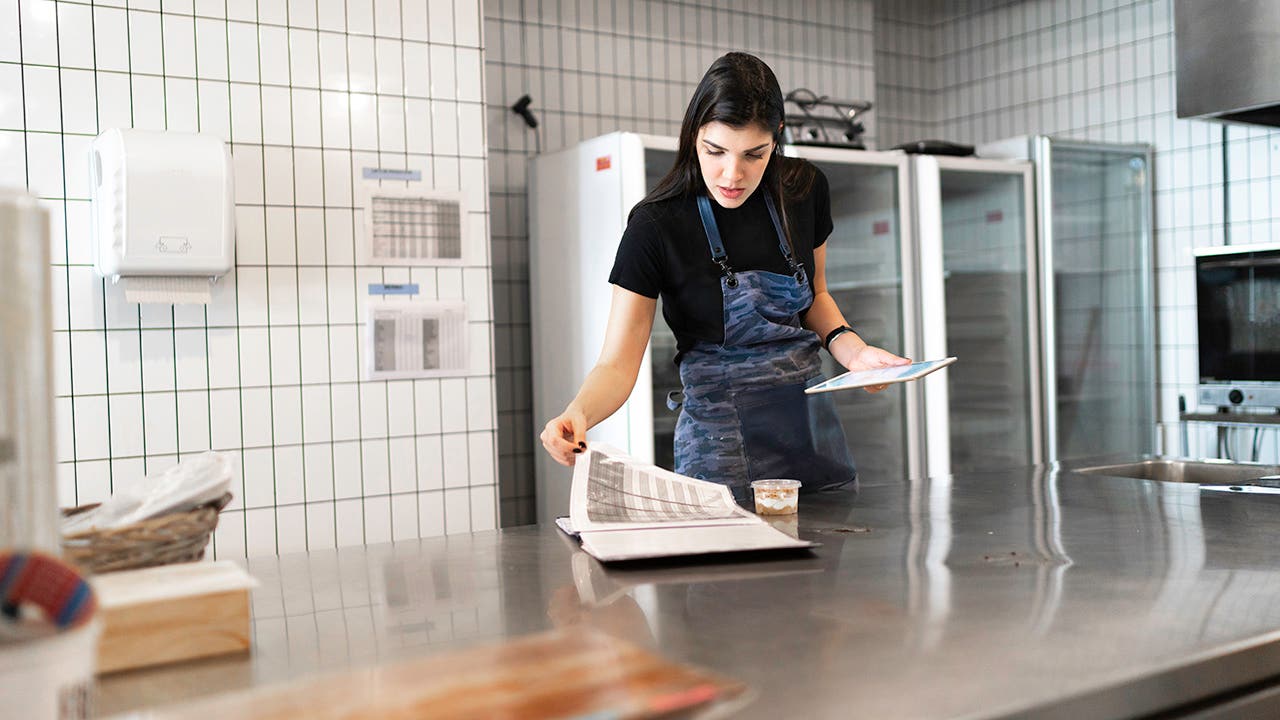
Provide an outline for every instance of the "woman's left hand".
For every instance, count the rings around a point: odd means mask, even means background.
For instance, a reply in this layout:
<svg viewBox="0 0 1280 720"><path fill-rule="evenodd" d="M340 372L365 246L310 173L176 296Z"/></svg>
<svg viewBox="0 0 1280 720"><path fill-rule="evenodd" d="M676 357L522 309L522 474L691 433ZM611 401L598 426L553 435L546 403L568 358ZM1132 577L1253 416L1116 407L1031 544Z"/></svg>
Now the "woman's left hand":
<svg viewBox="0 0 1280 720"><path fill-rule="evenodd" d="M832 353L839 362L850 371L857 371L905 365L911 363L909 359L898 356L881 348L863 343L850 332L835 339L832 343ZM889 386L883 384L866 387L867 392L876 393Z"/></svg>

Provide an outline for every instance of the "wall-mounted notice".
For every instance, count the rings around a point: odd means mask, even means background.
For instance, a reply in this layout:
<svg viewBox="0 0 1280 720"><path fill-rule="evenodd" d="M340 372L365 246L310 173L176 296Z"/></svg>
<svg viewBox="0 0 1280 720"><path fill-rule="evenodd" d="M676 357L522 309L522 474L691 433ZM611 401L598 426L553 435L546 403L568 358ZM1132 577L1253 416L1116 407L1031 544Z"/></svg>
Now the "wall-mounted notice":
<svg viewBox="0 0 1280 720"><path fill-rule="evenodd" d="M416 301L379 301L368 302L366 337L366 379L403 379L463 375L468 369L467 339L468 335L466 304L458 302Z"/></svg>
<svg viewBox="0 0 1280 720"><path fill-rule="evenodd" d="M365 235L360 245L362 265L461 266L466 262L465 231L465 212L462 193L377 186L374 182L363 185L361 206Z"/></svg>

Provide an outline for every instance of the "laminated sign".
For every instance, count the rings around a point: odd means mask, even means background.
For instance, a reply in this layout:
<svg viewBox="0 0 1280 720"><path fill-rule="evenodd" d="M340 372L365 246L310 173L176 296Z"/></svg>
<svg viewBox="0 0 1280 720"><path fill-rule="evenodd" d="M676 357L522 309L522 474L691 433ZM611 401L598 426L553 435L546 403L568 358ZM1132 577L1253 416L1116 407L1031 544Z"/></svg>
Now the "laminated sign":
<svg viewBox="0 0 1280 720"><path fill-rule="evenodd" d="M360 245L363 264L378 265L440 266L459 266L465 264L465 211L461 193L365 185L361 207L365 237Z"/></svg>
<svg viewBox="0 0 1280 720"><path fill-rule="evenodd" d="M466 303L425 301L407 302L369 302L368 306L367 327L366 379L403 379L463 375L468 369L467 339L468 333Z"/></svg>

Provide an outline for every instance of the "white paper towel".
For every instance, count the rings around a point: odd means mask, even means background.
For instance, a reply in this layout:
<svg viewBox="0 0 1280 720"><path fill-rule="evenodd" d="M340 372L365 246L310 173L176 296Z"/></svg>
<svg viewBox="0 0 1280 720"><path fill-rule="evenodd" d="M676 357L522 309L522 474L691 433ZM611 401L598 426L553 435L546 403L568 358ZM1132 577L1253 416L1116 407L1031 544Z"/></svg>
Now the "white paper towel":
<svg viewBox="0 0 1280 720"><path fill-rule="evenodd" d="M188 304L209 304L212 293L212 285L208 277L200 276L179 276L167 277L138 276L120 278L126 302L133 303Z"/></svg>

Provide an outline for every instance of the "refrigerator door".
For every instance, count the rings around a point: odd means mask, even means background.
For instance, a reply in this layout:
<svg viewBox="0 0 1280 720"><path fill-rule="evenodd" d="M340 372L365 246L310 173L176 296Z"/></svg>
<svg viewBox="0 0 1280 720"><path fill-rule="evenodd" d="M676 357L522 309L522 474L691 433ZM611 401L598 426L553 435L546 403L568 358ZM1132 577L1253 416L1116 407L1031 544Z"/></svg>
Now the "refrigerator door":
<svg viewBox="0 0 1280 720"><path fill-rule="evenodd" d="M1038 137L1032 141L1042 208L1041 249L1044 326L1048 341L1044 360L1047 459L1051 461L1114 453L1149 453L1155 450L1155 387L1154 334L1152 312L1151 155L1150 147L1074 142Z"/></svg>
<svg viewBox="0 0 1280 720"><path fill-rule="evenodd" d="M653 429L653 452L654 464L667 469L674 469L673 448L674 434L678 411L670 410L667 404L668 393L681 391L681 382L674 360L676 353L676 339L663 318L662 303L659 298L651 335L649 352L651 359L651 391L645 401L639 393L639 387L633 393L631 402L649 401L652 405ZM674 164L676 154L674 145L665 144L660 146L651 141L645 148L645 193L651 192Z"/></svg>
<svg viewBox="0 0 1280 720"><path fill-rule="evenodd" d="M630 209L644 196L649 149L665 141L631 133L615 133L588 140L558 152L538 155L530 165L530 225L531 331L534 423L538 431L572 400L602 350L611 304L612 288L607 281ZM642 459L652 458L653 420L649 398L650 355L645 355L632 399L587 434L588 440L608 442ZM539 446L535 454L537 518L547 523L568 512L571 471L555 463Z"/></svg>
<svg viewBox="0 0 1280 720"><path fill-rule="evenodd" d="M921 329L925 359L954 355L960 360L945 372L924 380L928 474L932 476L955 472L1032 464L1042 460L1042 420L1039 374L1039 340L1032 177L1030 163L957 158L917 157L914 170L921 234Z"/></svg>
<svg viewBox="0 0 1280 720"><path fill-rule="evenodd" d="M830 186L833 231L826 243L826 283L829 291L850 324L867 343L907 356L916 355L912 284L914 277L914 256L911 252L911 218L905 200L909 195L907 157L899 153L881 153L794 146L788 152L813 162L825 175ZM874 394L858 391L832 393L862 484L919 476L922 468L918 435L917 387L909 383ZM846 371L829 354L823 352L824 372L830 378Z"/></svg>

